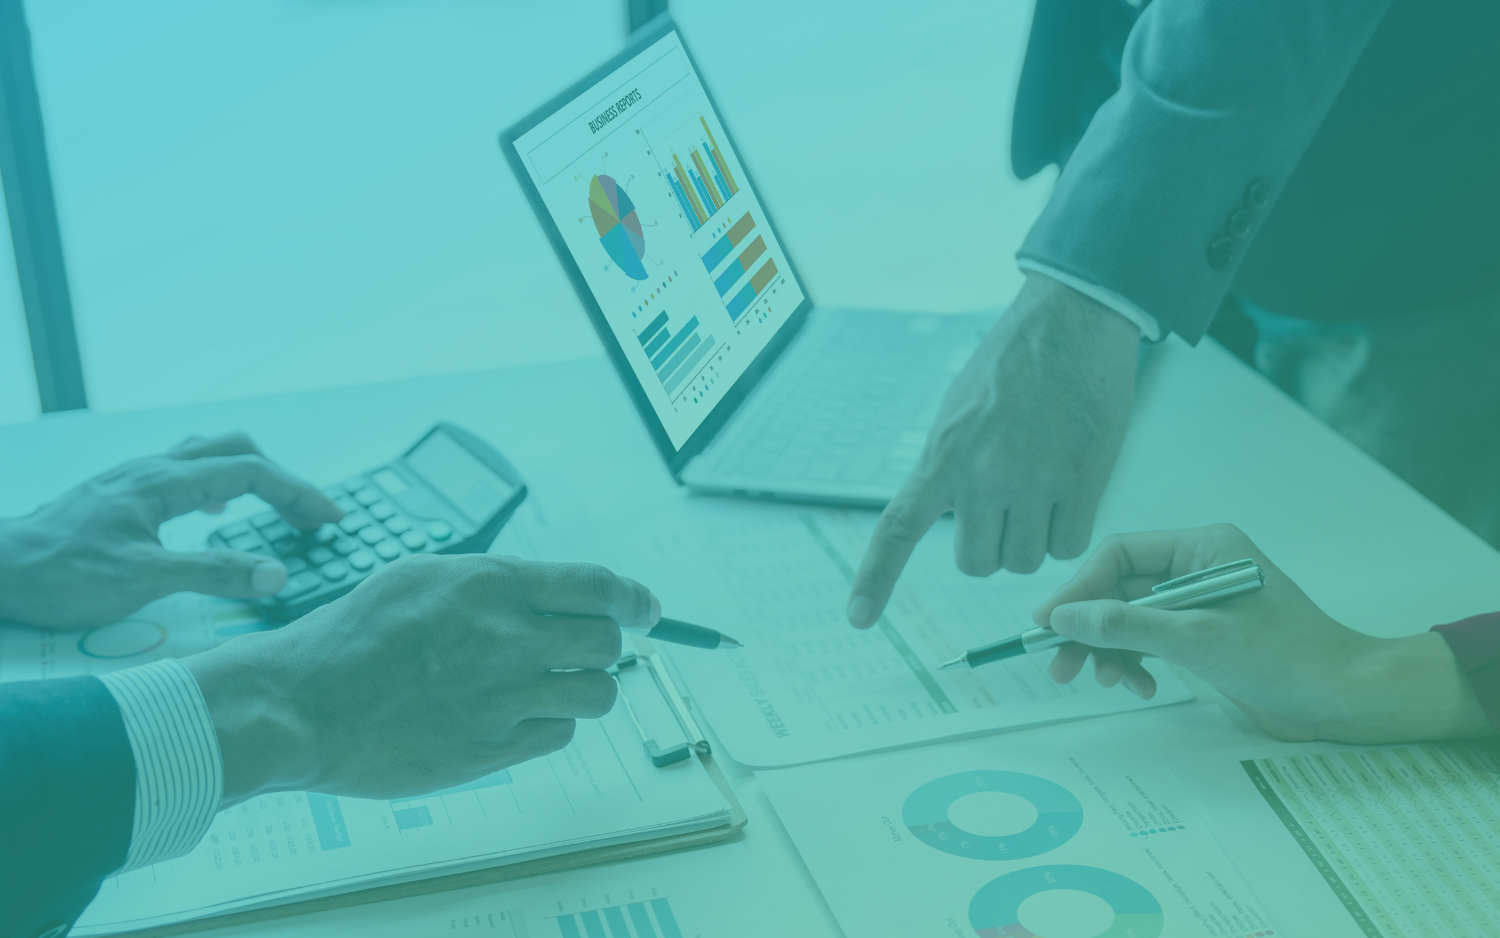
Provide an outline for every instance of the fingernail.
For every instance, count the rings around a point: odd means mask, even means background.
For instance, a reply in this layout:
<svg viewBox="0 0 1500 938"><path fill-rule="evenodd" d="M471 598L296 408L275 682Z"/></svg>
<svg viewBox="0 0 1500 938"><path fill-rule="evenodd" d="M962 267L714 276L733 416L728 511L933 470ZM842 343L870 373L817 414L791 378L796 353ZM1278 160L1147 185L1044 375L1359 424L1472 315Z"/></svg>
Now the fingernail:
<svg viewBox="0 0 1500 938"><path fill-rule="evenodd" d="M858 628L868 628L874 621L874 605L868 597L860 595L853 598L846 609L846 616L850 624Z"/></svg>
<svg viewBox="0 0 1500 938"><path fill-rule="evenodd" d="M256 564L251 574L251 588L255 594L263 596L277 593L286 585L287 577L287 571L283 564L277 561L269 561Z"/></svg>
<svg viewBox="0 0 1500 938"><path fill-rule="evenodd" d="M648 625L653 626L660 620L662 613L660 602L654 595L651 595L648 616Z"/></svg>
<svg viewBox="0 0 1500 938"><path fill-rule="evenodd" d="M1144 697L1144 689L1138 678L1131 674L1126 673L1122 678L1122 682L1126 688L1139 697Z"/></svg>
<svg viewBox="0 0 1500 938"><path fill-rule="evenodd" d="M1069 604L1060 606L1054 609L1051 615L1050 624L1053 630L1068 636L1078 624L1079 618L1079 610L1073 605Z"/></svg>

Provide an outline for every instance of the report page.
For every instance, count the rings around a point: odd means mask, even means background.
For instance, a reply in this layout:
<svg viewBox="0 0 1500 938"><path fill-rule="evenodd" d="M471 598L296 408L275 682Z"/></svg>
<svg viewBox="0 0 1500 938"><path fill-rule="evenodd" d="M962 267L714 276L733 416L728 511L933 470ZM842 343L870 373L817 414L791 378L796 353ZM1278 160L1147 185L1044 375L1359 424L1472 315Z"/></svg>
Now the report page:
<svg viewBox="0 0 1500 938"><path fill-rule="evenodd" d="M675 30L516 140L517 151L603 314L674 446L681 447L804 299L780 245Z"/></svg>

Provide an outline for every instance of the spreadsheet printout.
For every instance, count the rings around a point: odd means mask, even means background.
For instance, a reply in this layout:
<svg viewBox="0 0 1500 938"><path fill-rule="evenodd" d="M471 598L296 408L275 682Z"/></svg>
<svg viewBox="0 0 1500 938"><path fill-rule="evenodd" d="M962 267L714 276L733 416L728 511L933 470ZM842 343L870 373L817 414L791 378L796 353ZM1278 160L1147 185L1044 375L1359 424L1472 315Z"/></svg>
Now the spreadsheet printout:
<svg viewBox="0 0 1500 938"><path fill-rule="evenodd" d="M1365 748L1308 745L1174 756L1173 769L1220 840L1236 845L1233 855L1242 872L1277 917L1329 923L1318 932L1331 938L1477 938L1500 934L1500 749L1494 742L1473 742Z"/></svg>
<svg viewBox="0 0 1500 938"><path fill-rule="evenodd" d="M1024 656L973 670L938 671L937 665L967 650L1034 627L1029 613L1073 573L1071 566L1051 561L1033 576L1003 573L987 578L971 578L956 569L952 554L952 521L942 519L917 547L880 622L866 631L852 629L844 615L851 579L864 551L875 516L866 512L794 509L693 499L691 512L668 513L595 550L618 572L646 583L661 600L666 614L720 629L746 645L743 649L710 652L674 647L666 650L693 701L737 761L759 767L795 764L974 733L1170 704L1191 699L1191 693L1167 667L1147 659L1159 686L1155 698L1144 702L1121 687L1100 688L1089 669L1070 685L1057 685L1045 673L1052 654Z"/></svg>

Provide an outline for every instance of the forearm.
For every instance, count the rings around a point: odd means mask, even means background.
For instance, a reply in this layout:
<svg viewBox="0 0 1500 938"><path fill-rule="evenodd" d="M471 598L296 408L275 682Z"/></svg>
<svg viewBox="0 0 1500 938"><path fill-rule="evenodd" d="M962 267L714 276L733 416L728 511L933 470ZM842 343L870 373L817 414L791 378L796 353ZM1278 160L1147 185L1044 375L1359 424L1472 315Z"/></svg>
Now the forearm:
<svg viewBox="0 0 1500 938"><path fill-rule="evenodd" d="M1330 699L1327 718L1316 726L1316 738L1363 744L1387 743L1483 736L1495 733L1455 655L1440 635L1431 632L1400 639L1371 639L1368 653L1349 663L1342 689Z"/></svg>

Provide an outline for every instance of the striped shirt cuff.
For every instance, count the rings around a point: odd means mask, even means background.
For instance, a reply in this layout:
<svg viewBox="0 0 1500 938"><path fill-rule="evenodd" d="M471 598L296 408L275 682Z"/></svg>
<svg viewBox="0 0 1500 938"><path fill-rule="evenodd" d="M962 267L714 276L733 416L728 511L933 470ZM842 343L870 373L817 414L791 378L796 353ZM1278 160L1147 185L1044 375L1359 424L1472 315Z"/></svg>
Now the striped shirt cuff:
<svg viewBox="0 0 1500 938"><path fill-rule="evenodd" d="M136 791L132 837L123 872L186 854L199 843L217 812L223 793L222 759L212 720L197 683L187 668L177 659L165 659L151 664L100 676L118 704L136 762Z"/></svg>

